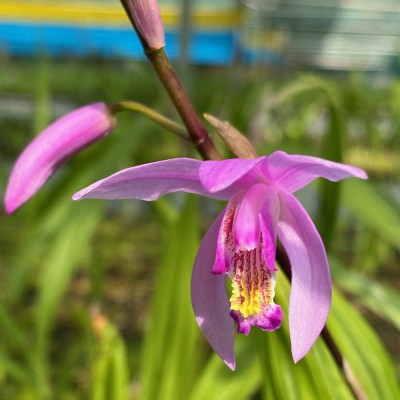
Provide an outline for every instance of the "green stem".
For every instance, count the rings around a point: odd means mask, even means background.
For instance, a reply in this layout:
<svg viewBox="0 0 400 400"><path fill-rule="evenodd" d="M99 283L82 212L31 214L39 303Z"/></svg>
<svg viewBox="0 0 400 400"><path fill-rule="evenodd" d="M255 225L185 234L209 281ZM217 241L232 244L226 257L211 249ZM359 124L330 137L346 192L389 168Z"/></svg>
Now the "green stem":
<svg viewBox="0 0 400 400"><path fill-rule="evenodd" d="M135 111L145 116L159 125L183 139L185 140L189 140L189 137L187 135L187 130L181 125L167 118L163 115L144 105L136 102L130 101L121 101L112 105L108 107L112 114L122 111Z"/></svg>

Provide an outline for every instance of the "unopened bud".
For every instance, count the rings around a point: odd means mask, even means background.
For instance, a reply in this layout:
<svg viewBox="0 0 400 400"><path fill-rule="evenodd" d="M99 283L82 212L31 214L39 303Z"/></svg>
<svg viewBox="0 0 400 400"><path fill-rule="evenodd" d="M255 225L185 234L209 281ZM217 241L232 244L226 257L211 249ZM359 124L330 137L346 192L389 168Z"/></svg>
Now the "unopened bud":
<svg viewBox="0 0 400 400"><path fill-rule="evenodd" d="M110 133L117 123L104 103L94 103L73 111L53 123L34 139L25 149L16 161L9 180L5 196L5 209L8 214L12 213L34 195L59 166L69 159L69 158Z"/></svg>
<svg viewBox="0 0 400 400"><path fill-rule="evenodd" d="M147 44L152 49L159 49L165 46L165 35L158 5L156 0L126 0L129 9L133 20L137 29Z"/></svg>

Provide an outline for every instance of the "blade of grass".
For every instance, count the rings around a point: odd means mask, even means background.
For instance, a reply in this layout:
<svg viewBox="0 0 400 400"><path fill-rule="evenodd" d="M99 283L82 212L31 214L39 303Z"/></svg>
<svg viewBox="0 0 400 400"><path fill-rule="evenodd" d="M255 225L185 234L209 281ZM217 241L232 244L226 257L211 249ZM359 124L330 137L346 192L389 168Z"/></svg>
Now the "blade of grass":
<svg viewBox="0 0 400 400"><path fill-rule="evenodd" d="M199 230L196 204L194 198L190 198L187 203L177 221L171 220L166 229L166 249L162 264L159 269L150 318L150 324L145 337L142 358L142 391L141 398L150 400L161 399L182 399L187 398L193 379L197 364L196 355L198 328L193 315L190 302L190 276L199 241Z"/></svg>
<svg viewBox="0 0 400 400"><path fill-rule="evenodd" d="M352 179L343 182L342 202L358 219L370 229L378 234L395 248L400 250L400 208L395 206L392 202L388 201L380 192L377 187L370 182L361 181L361 180Z"/></svg>
<svg viewBox="0 0 400 400"><path fill-rule="evenodd" d="M345 266L339 261L333 257L329 257L333 279L338 286L347 292L357 297L357 301L360 301L364 306L368 308L379 316L390 322L400 330L400 296L398 292L376 281Z"/></svg>
<svg viewBox="0 0 400 400"><path fill-rule="evenodd" d="M322 340L318 339L309 353L298 363L294 365L290 349L290 341L287 317L286 317L280 330L273 332L257 332L258 351L260 355L265 376L270 379L263 380L263 398L268 399L327 399L345 399L351 400L352 396L347 386L343 380L333 359ZM285 276L279 275L276 290L277 303L281 305L285 316L288 315L289 284Z"/></svg>
<svg viewBox="0 0 400 400"><path fill-rule="evenodd" d="M366 394L370 399L391 399L400 398L400 391L395 375L393 366L387 353L376 334L363 318L356 311L338 292L334 290L333 297L331 314L328 320L328 327L344 356L350 365L354 373Z"/></svg>
<svg viewBox="0 0 400 400"><path fill-rule="evenodd" d="M191 395L187 398L190 400L201 400L205 399L212 400L229 400L234 398L236 400L244 400L252 398L252 395L256 393L260 386L262 379L262 372L257 354L254 352L249 338L242 337L238 337L236 346L235 347L238 360L240 360L234 373L225 365L217 355L213 354L209 357L208 361L202 370L194 386Z"/></svg>
<svg viewBox="0 0 400 400"><path fill-rule="evenodd" d="M98 314L93 317L93 325L96 337L93 360L91 365L92 371L92 378L90 400L106 400L110 399L117 400L128 400L129 396L128 391L129 384L128 379L128 370L125 344L114 326L102 316Z"/></svg>

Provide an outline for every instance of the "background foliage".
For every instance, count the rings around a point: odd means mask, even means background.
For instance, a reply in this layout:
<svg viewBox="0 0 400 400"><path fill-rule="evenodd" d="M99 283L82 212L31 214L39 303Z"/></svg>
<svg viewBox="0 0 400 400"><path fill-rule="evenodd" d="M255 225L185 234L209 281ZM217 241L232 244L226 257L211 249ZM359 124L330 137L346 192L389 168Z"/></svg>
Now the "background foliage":
<svg viewBox="0 0 400 400"><path fill-rule="evenodd" d="M3 399L219 399L338 399L352 398L323 342L319 340L307 357L295 366L291 360L287 318L281 330L270 334L254 332L247 338L237 336L237 371L233 374L210 350L196 324L190 305L190 273L199 242L222 204L185 195L172 195L153 203L129 201L69 201L73 192L122 168L146 162L178 156L196 156L190 148L139 115L122 114L116 131L62 168L34 198L12 217L0 216L0 392ZM289 152L309 154L354 164L366 169L371 179L367 182L352 180L333 185L320 181L298 194L319 228L328 250L336 289L328 325L365 393L372 399L400 399L397 379L400 375L399 331L400 327L400 264L400 154L400 79L380 83L367 75L333 76L301 75L290 80L238 66L230 70L200 68L190 71L185 80L197 109L226 119L249 136L261 155L279 148ZM52 120L81 105L101 100L111 103L128 97L177 118L148 65L121 61L49 61L45 57L34 61L3 59L0 65L0 190L3 194L12 164L25 145ZM279 274L276 299L286 313L289 285ZM231 156L217 138L218 146L227 157Z"/></svg>

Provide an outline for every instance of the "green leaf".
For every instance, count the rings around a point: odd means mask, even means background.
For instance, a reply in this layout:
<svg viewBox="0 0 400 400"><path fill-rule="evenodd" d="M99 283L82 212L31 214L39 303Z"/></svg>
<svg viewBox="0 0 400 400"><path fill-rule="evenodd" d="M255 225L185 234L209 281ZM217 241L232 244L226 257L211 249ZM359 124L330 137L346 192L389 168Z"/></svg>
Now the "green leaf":
<svg viewBox="0 0 400 400"><path fill-rule="evenodd" d="M234 372L230 370L215 353L209 359L198 378L191 394L188 400L201 400L205 399L212 400L229 400L234 398L236 400L245 400L250 398L259 389L262 379L262 373L259 360L251 345L251 338L242 336L237 338L237 343L235 347L237 357L240 362Z"/></svg>
<svg viewBox="0 0 400 400"><path fill-rule="evenodd" d="M95 349L92 364L91 400L106 400L110 399L117 400L128 400L129 396L129 384L128 375L129 377L127 362L126 349L123 341L115 327L109 322L104 319L100 314L93 318L95 328L96 338Z"/></svg>
<svg viewBox="0 0 400 400"><path fill-rule="evenodd" d="M400 296L398 292L378 282L374 279L368 277L344 265L339 261L333 257L329 257L333 280L341 288L351 294L356 296L358 301L382 318L390 322L400 330Z"/></svg>
<svg viewBox="0 0 400 400"><path fill-rule="evenodd" d="M337 162L343 162L344 125L342 116L343 112L343 108L338 98L335 88L327 83L322 86L327 98L328 106L330 113L330 127L325 137L322 155L323 158ZM328 250L332 241L335 230L339 207L341 187L341 182L331 182L325 179L320 183L321 195L318 218L316 218L318 230L324 242L326 249Z"/></svg>
<svg viewBox="0 0 400 400"><path fill-rule="evenodd" d="M1 350L0 351L0 375L5 375L11 378L17 382L22 386L28 386L30 382L30 377L28 372L26 368L16 361L14 360Z"/></svg>
<svg viewBox="0 0 400 400"><path fill-rule="evenodd" d="M343 158L344 127L343 114L345 110L340 96L336 86L326 79L311 75L304 75L284 87L276 96L276 106L294 98L312 92L318 95L309 100L324 105L328 112L330 117L330 123L329 128L324 137L323 148L321 154L322 157L337 162L342 162ZM317 227L320 234L324 241L326 248L329 248L335 229L339 205L341 187L341 183L334 183L327 180L323 180L320 185L321 193L317 222Z"/></svg>
<svg viewBox="0 0 400 400"><path fill-rule="evenodd" d="M35 228L37 239L31 243L32 248L47 250L46 257L43 262L38 303L36 310L37 345L34 350L34 371L36 375L36 383L44 398L50 397L52 391L50 373L47 363L49 348L51 343L50 335L56 313L65 292L75 271L89 255L91 240L106 206L107 202L98 200L77 202L72 202L70 198L74 191L105 175L111 168L115 168L115 158L128 165L130 156L130 144L138 144L143 137L140 128L138 136L132 136L124 141L110 137L105 140L111 140L102 144L88 152L83 159L86 163L78 158L72 162L67 174L53 189L48 198L39 198L37 214L42 210L43 216Z"/></svg>
<svg viewBox="0 0 400 400"><path fill-rule="evenodd" d="M290 341L288 325L288 310L289 284L285 276L279 274L276 290L276 302L281 305L285 318L280 329L273 332L256 332L258 337L258 351L262 360L261 364L263 368L263 392L264 398L269 400L274 399L278 400L283 399L352 399L350 392L343 379L331 355L322 339L318 339L308 354L295 365L293 361L290 349Z"/></svg>
<svg viewBox="0 0 400 400"><path fill-rule="evenodd" d="M378 234L395 248L400 250L400 213L399 208L394 206L394 204L385 198L373 184L369 182L355 179L343 180L342 202L352 213L370 229Z"/></svg>
<svg viewBox="0 0 400 400"><path fill-rule="evenodd" d="M356 377L369 399L395 399L400 398L400 392L393 366L384 347L373 330L344 297L334 290L331 313L328 322L328 327L331 331L332 335L343 355L350 365Z"/></svg>
<svg viewBox="0 0 400 400"><path fill-rule="evenodd" d="M161 399L186 399L191 388L197 366L197 344L199 332L192 310L190 298L190 280L192 268L199 242L199 231L196 205L194 198L190 198L177 221L172 221L166 228L166 247L162 265L158 271L157 281L154 294L150 319L150 325L146 333L142 358L142 391L141 398L150 400Z"/></svg>
<svg viewBox="0 0 400 400"><path fill-rule="evenodd" d="M18 348L27 350L28 342L25 337L22 328L18 325L14 319L6 309L0 304L0 331L4 336L6 338L14 345Z"/></svg>

